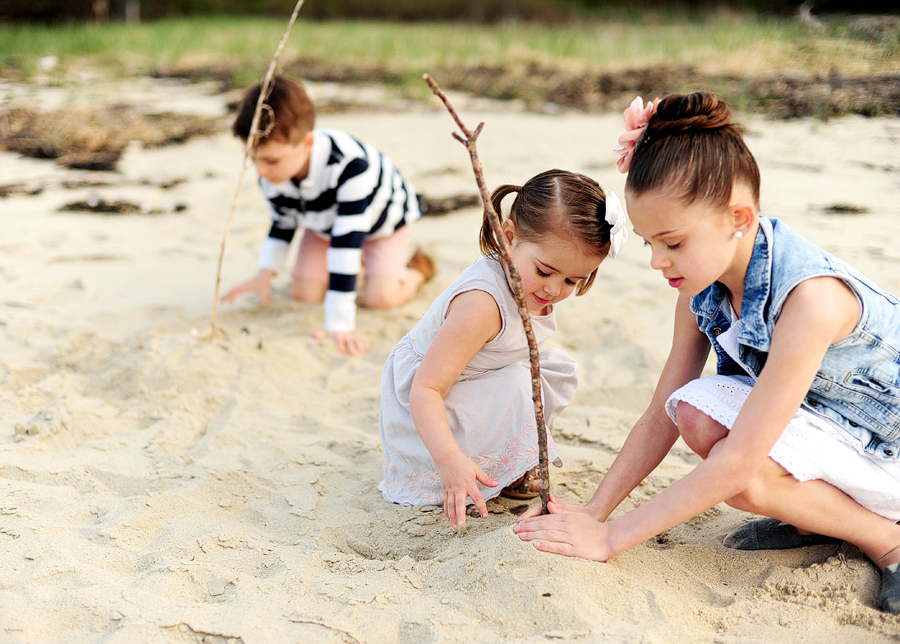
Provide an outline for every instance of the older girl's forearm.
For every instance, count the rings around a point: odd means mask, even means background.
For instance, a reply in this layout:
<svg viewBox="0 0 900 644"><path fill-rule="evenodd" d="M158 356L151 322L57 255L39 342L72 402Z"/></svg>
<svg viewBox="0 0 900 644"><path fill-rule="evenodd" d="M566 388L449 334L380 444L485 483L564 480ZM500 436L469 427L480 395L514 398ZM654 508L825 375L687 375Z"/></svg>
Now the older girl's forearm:
<svg viewBox="0 0 900 644"><path fill-rule="evenodd" d="M678 437L677 428L667 419L651 419L652 413L649 409L629 433L625 443L592 498L585 506L599 521L605 521L617 506L656 468L666 455Z"/></svg>
<svg viewBox="0 0 900 644"><path fill-rule="evenodd" d="M745 490L753 476L754 464L720 453L718 459L714 454L695 468L692 472L635 509L609 523L611 548L617 554L699 515Z"/></svg>

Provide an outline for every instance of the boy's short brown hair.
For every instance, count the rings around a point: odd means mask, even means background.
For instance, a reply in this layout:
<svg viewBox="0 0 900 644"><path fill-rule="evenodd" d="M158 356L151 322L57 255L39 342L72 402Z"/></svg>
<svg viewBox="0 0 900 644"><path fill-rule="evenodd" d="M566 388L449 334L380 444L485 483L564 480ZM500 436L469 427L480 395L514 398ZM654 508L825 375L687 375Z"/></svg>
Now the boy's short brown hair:
<svg viewBox="0 0 900 644"><path fill-rule="evenodd" d="M276 140L294 144L298 143L315 126L315 108L301 83L294 79L279 75L274 75L260 118L258 128L260 140ZM245 141L249 138L252 121L260 93L261 83L253 86L246 91L238 109L238 113L232 128L233 134Z"/></svg>

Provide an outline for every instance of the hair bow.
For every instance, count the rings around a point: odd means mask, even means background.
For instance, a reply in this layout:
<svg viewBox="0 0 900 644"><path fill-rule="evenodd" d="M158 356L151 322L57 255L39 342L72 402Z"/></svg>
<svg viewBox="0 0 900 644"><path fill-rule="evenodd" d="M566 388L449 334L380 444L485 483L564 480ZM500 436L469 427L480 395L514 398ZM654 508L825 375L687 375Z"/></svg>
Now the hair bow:
<svg viewBox="0 0 900 644"><path fill-rule="evenodd" d="M614 259L620 253L628 238L628 231L626 227L627 222L625 213L623 209L620 201L616 194L611 191L607 191L605 206L606 210L605 221L611 225L610 238L610 249L608 255L609 258Z"/></svg>
<svg viewBox="0 0 900 644"><path fill-rule="evenodd" d="M637 142L643 133L656 109L659 102L658 98L644 106L642 98L638 95L624 112L624 117L626 132L618 138L618 146L612 151L618 155L617 166L621 173L627 173L631 165Z"/></svg>

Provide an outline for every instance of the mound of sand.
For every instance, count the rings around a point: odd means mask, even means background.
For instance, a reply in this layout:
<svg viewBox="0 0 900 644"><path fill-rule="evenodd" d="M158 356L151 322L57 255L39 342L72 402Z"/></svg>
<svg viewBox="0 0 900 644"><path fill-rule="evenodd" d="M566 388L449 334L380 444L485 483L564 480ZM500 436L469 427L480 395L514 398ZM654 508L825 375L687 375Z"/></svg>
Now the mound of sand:
<svg viewBox="0 0 900 644"><path fill-rule="evenodd" d="M283 275L269 309L249 297L219 314L228 338L210 343L197 338L208 326L218 249L240 168L241 146L224 133L165 148L127 150L117 174L96 185L65 181L86 175L11 153L0 154L0 173L10 181L45 182L46 190L3 198L0 321L0 640L6 642L381 642L644 642L654 644L768 642L897 642L900 619L877 612L879 573L851 546L825 545L799 551L739 553L721 547L722 536L749 516L722 505L603 564L545 555L515 538L511 525L525 503L493 502L490 516L454 532L437 508L392 506L375 490L382 474L378 432L379 376L385 356L437 294L477 256L478 207L420 221L413 228L413 240L436 255L440 272L418 297L396 312L360 311L359 325L373 343L366 356L348 360L309 336L321 326L321 308L290 302ZM574 406L561 417L557 438L566 466L552 473L554 493L586 501L649 399L670 342L674 292L649 268L646 250L631 242L621 258L603 265L591 293L560 305L557 344L579 359L581 384ZM848 260L890 291L900 293L896 204L900 199L897 120L768 121L748 117L749 141L763 168L764 214L782 217L809 238ZM586 172L620 193L623 183L609 151L619 132L620 116L510 114L499 109L475 114L464 100L458 106L467 120L487 122L479 143L490 183L519 182L551 166ZM438 197L474 191L466 153L451 137L451 119L436 107L411 114L323 115L320 125L345 129L385 150L423 192ZM251 274L269 222L251 179L242 189L225 265L226 286ZM104 216L57 212L60 204L92 197L162 206L174 200L188 205L180 214ZM660 468L624 502L621 513L650 497L690 470L698 459L679 443ZM835 203L864 207L864 214L828 214Z"/></svg>

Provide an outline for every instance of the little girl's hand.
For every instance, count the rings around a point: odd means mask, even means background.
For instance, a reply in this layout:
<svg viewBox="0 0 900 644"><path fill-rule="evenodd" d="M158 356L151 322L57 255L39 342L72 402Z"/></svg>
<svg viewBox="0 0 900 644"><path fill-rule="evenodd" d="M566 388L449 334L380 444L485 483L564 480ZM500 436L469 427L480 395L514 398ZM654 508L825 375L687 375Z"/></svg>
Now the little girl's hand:
<svg viewBox="0 0 900 644"><path fill-rule="evenodd" d="M487 508L476 482L479 482L488 487L496 487L498 483L486 474L470 459L461 454L454 462L441 468L441 476L443 487L444 505L445 515L454 528L464 527L465 523L467 497L471 497L482 518L487 517Z"/></svg>
<svg viewBox="0 0 900 644"><path fill-rule="evenodd" d="M549 499L548 508L550 514L581 513L587 514L593 516L590 510L582 504L550 495ZM540 504L529 508L517 521L517 523L533 517L541 516L542 508Z"/></svg>

